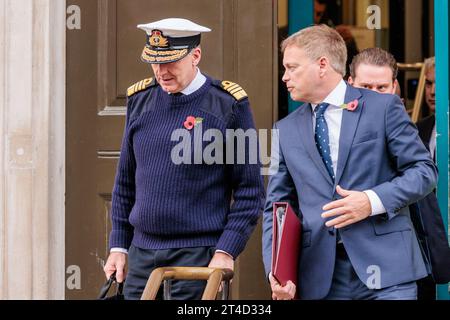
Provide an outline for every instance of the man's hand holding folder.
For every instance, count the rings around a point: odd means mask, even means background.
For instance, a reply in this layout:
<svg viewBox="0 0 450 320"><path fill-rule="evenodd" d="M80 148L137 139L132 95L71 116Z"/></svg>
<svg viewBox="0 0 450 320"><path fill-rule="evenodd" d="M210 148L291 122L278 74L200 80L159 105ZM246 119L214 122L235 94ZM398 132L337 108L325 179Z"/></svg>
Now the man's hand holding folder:
<svg viewBox="0 0 450 320"><path fill-rule="evenodd" d="M273 227L272 250L272 271L269 277L273 294L272 298L276 300L289 300L296 298L296 290L298 270L298 264L300 249L301 224L299 219L288 203L282 202L273 203Z"/></svg>

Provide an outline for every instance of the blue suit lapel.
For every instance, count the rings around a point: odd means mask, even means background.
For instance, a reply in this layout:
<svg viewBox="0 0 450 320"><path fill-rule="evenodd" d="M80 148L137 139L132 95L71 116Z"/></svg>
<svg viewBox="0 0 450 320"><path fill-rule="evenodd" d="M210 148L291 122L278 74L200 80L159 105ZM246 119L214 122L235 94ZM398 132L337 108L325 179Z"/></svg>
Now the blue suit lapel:
<svg viewBox="0 0 450 320"><path fill-rule="evenodd" d="M317 149L313 133L312 122L312 112L310 104L305 104L300 107L302 108L299 113L299 121L296 123L300 124L296 126L300 132L301 140L306 150L311 158L318 169L329 183L333 185L332 180L327 170Z"/></svg>
<svg viewBox="0 0 450 320"><path fill-rule="evenodd" d="M339 143L339 149L335 183L338 185L339 183L346 165L350 150L352 144L362 111L364 104L363 100L359 102L357 109L353 111L343 110L343 114L342 119L340 136ZM361 99L361 94L359 90L347 84L347 89L345 99L345 103Z"/></svg>

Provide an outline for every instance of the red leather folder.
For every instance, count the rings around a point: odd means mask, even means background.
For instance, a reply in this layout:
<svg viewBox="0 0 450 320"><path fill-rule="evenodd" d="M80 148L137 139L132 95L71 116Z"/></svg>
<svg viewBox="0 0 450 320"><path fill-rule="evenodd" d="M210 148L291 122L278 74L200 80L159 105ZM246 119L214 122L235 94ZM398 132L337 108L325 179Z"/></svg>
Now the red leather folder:
<svg viewBox="0 0 450 320"><path fill-rule="evenodd" d="M301 223L299 218L287 202L277 202L273 204L273 227L272 250L272 274L283 287L289 279L291 281L297 286L298 282L298 264L300 252ZM284 209L284 218L282 222L278 223L278 217L282 210Z"/></svg>

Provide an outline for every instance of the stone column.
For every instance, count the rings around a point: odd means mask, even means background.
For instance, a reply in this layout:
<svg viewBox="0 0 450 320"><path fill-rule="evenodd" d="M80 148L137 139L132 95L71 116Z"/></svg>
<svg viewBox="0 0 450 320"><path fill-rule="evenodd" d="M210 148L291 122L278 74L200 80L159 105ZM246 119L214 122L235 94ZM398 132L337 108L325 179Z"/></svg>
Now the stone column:
<svg viewBox="0 0 450 320"><path fill-rule="evenodd" d="M0 219L0 299L63 299L65 282L64 259L65 122L65 0L0 0Z"/></svg>

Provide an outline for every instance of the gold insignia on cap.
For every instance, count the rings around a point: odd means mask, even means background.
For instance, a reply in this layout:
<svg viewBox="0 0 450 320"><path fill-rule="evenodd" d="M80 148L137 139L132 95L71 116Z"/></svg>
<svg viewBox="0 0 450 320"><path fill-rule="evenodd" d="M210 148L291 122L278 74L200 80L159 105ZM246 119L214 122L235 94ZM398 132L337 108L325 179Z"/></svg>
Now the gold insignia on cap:
<svg viewBox="0 0 450 320"><path fill-rule="evenodd" d="M167 38L163 36L162 32L158 30L154 30L152 33L152 34L149 39L149 42L151 46L156 47L165 48L163 47L168 47L168 40Z"/></svg>
<svg viewBox="0 0 450 320"><path fill-rule="evenodd" d="M141 91L147 88L153 84L153 78L149 78L140 81L129 87L127 91L127 96L129 97L140 91Z"/></svg>
<svg viewBox="0 0 450 320"><path fill-rule="evenodd" d="M175 50L169 50L159 51L151 50L150 48L146 47L145 47L141 56L141 57L145 62L154 63L156 62L159 63L169 62L181 59L182 58L188 54L188 50L187 49Z"/></svg>
<svg viewBox="0 0 450 320"><path fill-rule="evenodd" d="M242 87L237 84L230 81L222 81L222 83L221 84L223 89L229 93L238 101L239 101L247 97L247 94Z"/></svg>

